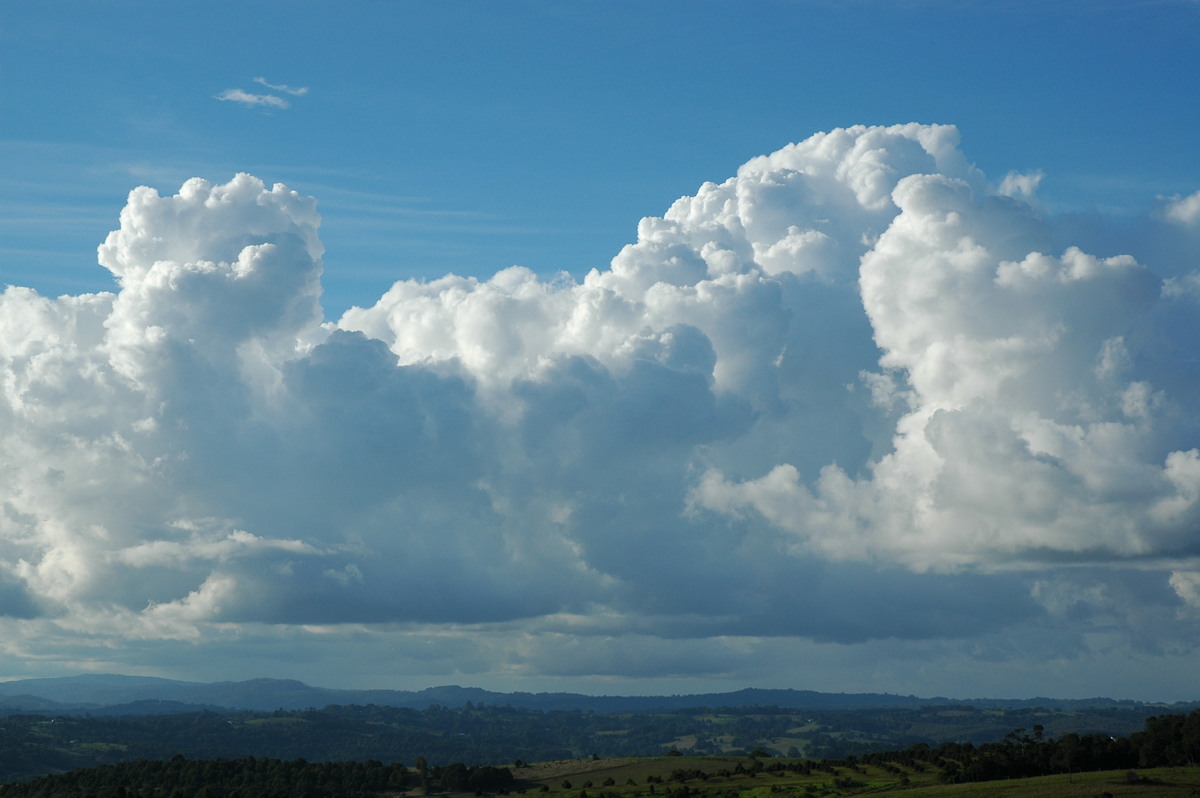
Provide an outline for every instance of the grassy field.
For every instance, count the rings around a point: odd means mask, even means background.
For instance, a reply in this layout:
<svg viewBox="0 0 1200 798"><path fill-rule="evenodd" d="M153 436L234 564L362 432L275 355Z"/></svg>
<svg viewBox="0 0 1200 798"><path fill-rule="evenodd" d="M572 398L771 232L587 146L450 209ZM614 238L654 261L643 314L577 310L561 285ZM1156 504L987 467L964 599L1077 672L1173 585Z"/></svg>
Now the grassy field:
<svg viewBox="0 0 1200 798"><path fill-rule="evenodd" d="M1037 797L1086 798L1152 796L1200 796L1200 767L1147 769L1132 774L1124 770L954 785L940 784L937 779L938 769L930 765L918 770L893 766L892 770L866 765L803 774L784 770L766 770L773 765L789 765L797 760L686 756L637 759L562 760L532 764L512 771L519 784L516 792L560 798L620 798L784 798L807 796L895 795L907 798L952 798L965 795L980 798Z"/></svg>

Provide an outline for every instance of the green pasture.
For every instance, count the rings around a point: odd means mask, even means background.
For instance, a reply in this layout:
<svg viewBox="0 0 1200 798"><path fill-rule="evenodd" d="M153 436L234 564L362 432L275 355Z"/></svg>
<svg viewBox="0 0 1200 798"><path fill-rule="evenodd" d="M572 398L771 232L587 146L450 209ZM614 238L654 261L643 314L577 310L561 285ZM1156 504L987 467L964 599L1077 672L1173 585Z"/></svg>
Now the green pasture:
<svg viewBox="0 0 1200 798"><path fill-rule="evenodd" d="M921 763L921 770L894 766L892 771L862 763L854 767L834 766L831 771L814 770L809 774L767 769L773 764L788 765L799 761L781 758L709 757L678 756L635 759L571 760L537 764L513 772L518 779L517 792L527 795L545 794L557 798L743 798L785 798L811 796L903 796L907 798L955 798L962 795L983 798L1051 797L1072 798L1129 798L1159 796L1200 796L1200 767L1147 769L1136 771L1109 771L959 784L943 784L938 781L939 768L930 763Z"/></svg>

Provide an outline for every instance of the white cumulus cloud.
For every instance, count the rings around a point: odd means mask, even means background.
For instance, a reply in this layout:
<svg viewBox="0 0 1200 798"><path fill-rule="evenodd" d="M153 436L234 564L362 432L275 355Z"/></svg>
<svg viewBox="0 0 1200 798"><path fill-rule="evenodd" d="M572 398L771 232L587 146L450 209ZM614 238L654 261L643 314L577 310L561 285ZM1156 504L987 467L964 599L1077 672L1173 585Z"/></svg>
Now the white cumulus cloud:
<svg viewBox="0 0 1200 798"><path fill-rule="evenodd" d="M1200 190L1186 197L1175 197L1168 200L1164 208L1164 215L1169 220L1184 226L1194 226L1200 223Z"/></svg>
<svg viewBox="0 0 1200 798"><path fill-rule="evenodd" d="M98 256L117 281L115 292L51 299L17 286L0 295L0 605L10 633L33 648L163 639L220 642L230 629L406 629L412 640L437 637L446 662L496 662L519 673L645 675L656 667L723 673L753 658L766 637L831 642L964 640L1011 627L1079 653L1100 629L1133 632L1131 616L1077 597L1118 595L1145 606L1137 636L1193 634L1194 558L1200 548L1200 433L1192 409L1200 374L1184 362L1198 333L1183 252L1161 264L1136 252L1091 252L1059 241L1055 220L1030 203L1039 176L1009 175L996 190L963 154L954 127L915 125L835 129L755 159L637 225L637 237L602 270L547 278L516 266L490 276L398 281L373 304L326 321L320 306L323 249L315 200L242 174L221 185L193 178L172 195L136 188ZM599 657L628 632L650 659ZM281 97L230 92L223 99L285 107ZM1103 591L1080 582L1084 571L1109 582Z"/></svg>

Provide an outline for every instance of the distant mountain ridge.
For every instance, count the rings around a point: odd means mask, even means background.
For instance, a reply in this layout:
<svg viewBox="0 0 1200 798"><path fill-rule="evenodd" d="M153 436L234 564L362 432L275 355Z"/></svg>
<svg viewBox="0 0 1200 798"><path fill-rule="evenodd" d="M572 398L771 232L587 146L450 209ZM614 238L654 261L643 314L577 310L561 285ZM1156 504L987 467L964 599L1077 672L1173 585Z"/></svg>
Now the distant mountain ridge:
<svg viewBox="0 0 1200 798"><path fill-rule="evenodd" d="M296 680L264 678L235 682L200 683L150 677L97 674L0 682L0 712L127 714L166 714L204 709L265 711L321 708L331 705L371 705L424 709L436 705L457 708L470 703L549 711L640 712L710 707L778 706L784 708L822 710L916 707L959 704L980 707L1012 708L1040 706L1059 709L1106 706L1148 706L1142 702L1104 698L1082 699L959 699L907 696L879 693L825 693L807 690L747 688L736 692L662 696L594 696L572 693L504 693L475 688L443 686L414 691L376 689L352 690L315 687Z"/></svg>

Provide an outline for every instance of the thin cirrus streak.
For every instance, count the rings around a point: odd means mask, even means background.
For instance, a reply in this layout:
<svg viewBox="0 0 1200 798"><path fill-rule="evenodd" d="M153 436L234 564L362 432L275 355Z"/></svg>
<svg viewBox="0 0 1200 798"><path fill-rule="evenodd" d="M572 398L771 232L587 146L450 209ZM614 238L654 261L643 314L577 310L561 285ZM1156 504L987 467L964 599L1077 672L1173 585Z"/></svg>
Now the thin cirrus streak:
<svg viewBox="0 0 1200 798"><path fill-rule="evenodd" d="M241 89L234 88L226 90L215 96L216 100L233 102L251 107L258 106L285 109L290 107L290 103L285 99L274 95L249 93Z"/></svg>
<svg viewBox="0 0 1200 798"><path fill-rule="evenodd" d="M272 84L262 77L254 77L253 81L271 90L281 92L295 96L301 96L307 94L309 90L308 86L300 87L294 87L283 84Z"/></svg>

